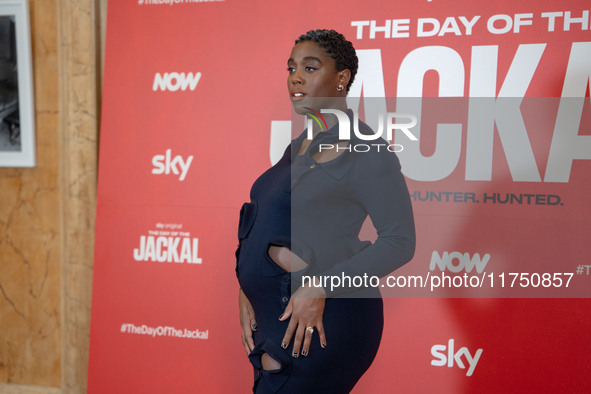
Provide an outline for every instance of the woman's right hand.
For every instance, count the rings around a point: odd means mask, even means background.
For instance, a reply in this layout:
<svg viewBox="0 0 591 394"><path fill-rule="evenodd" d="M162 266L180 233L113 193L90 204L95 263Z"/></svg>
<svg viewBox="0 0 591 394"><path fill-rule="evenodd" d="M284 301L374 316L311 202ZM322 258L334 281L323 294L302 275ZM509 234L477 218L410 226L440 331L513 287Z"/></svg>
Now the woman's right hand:
<svg viewBox="0 0 591 394"><path fill-rule="evenodd" d="M239 291L239 307L240 319L242 334L242 343L248 356L255 346L253 336L253 331L257 331L257 325L254 311L249 301L241 289Z"/></svg>

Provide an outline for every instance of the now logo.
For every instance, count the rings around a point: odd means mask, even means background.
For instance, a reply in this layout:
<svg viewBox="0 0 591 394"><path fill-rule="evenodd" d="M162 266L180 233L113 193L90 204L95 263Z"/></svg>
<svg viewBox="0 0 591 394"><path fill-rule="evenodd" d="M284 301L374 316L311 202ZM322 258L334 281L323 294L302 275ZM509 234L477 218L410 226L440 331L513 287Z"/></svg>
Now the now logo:
<svg viewBox="0 0 591 394"><path fill-rule="evenodd" d="M450 272L457 273L463 270L469 274L475 267L477 272L478 273L482 273L490 259L490 254L486 254L481 258L479 253L475 253L471 257L469 253L461 253L456 251L448 253L449 252L444 252L441 256L437 251L433 251L430 263L429 269L434 270L437 266L442 272L447 268Z"/></svg>
<svg viewBox="0 0 591 394"><path fill-rule="evenodd" d="M172 157L171 149L167 149L165 155L157 155L152 158L152 163L154 167L152 170L152 174L164 174L166 175L171 174L179 175L179 181L184 181L189 170L191 164L194 157L190 156L186 160L181 156L179 155Z"/></svg>
<svg viewBox="0 0 591 394"><path fill-rule="evenodd" d="M469 366L465 376L471 376L473 373L482 354L483 349L477 349L473 357L467 347L463 347L454 353L454 339L449 339L447 348L445 345L434 345L431 349L431 354L436 358L431 361L431 365L436 366L444 366L453 367L455 362L460 369L465 369L466 367L462 359L463 355Z"/></svg>
<svg viewBox="0 0 591 394"><path fill-rule="evenodd" d="M194 73L184 73L172 72L170 73L156 73L153 84L153 91L169 91L174 92L179 90L186 91L188 87L189 91L194 91L202 75L200 72Z"/></svg>

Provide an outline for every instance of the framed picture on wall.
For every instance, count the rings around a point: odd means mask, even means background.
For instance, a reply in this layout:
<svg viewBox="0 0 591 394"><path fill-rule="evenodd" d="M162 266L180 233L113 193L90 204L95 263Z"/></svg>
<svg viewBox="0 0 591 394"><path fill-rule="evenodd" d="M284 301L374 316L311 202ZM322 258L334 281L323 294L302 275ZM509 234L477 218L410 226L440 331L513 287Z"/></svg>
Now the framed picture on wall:
<svg viewBox="0 0 591 394"><path fill-rule="evenodd" d="M0 167L35 167L35 141L33 88L31 44L28 0L0 0Z"/></svg>

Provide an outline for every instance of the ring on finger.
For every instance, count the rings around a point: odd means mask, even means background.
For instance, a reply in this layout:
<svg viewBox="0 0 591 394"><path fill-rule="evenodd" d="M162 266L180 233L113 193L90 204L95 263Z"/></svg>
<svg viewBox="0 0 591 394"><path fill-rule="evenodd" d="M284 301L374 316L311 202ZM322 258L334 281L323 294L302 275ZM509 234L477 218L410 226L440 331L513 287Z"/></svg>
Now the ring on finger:
<svg viewBox="0 0 591 394"><path fill-rule="evenodd" d="M307 328L306 326L306 331L311 334L315 333L314 332L314 327L310 326L308 326Z"/></svg>

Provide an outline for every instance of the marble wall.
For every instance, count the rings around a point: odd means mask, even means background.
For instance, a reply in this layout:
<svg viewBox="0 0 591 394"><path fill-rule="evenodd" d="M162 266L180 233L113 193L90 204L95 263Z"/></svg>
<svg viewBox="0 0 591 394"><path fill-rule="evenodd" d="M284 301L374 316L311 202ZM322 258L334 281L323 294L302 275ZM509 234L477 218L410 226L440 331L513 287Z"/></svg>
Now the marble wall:
<svg viewBox="0 0 591 394"><path fill-rule="evenodd" d="M33 54L37 164L35 168L0 168L0 393L82 393L86 391L96 191L98 122L100 88L101 30L106 0L29 0Z"/></svg>
<svg viewBox="0 0 591 394"><path fill-rule="evenodd" d="M60 208L57 55L57 24L56 1L42 1L30 2L30 10L35 94L37 154L37 167L29 169L0 169L0 382L25 383L47 386L59 386L61 373L60 254Z"/></svg>

